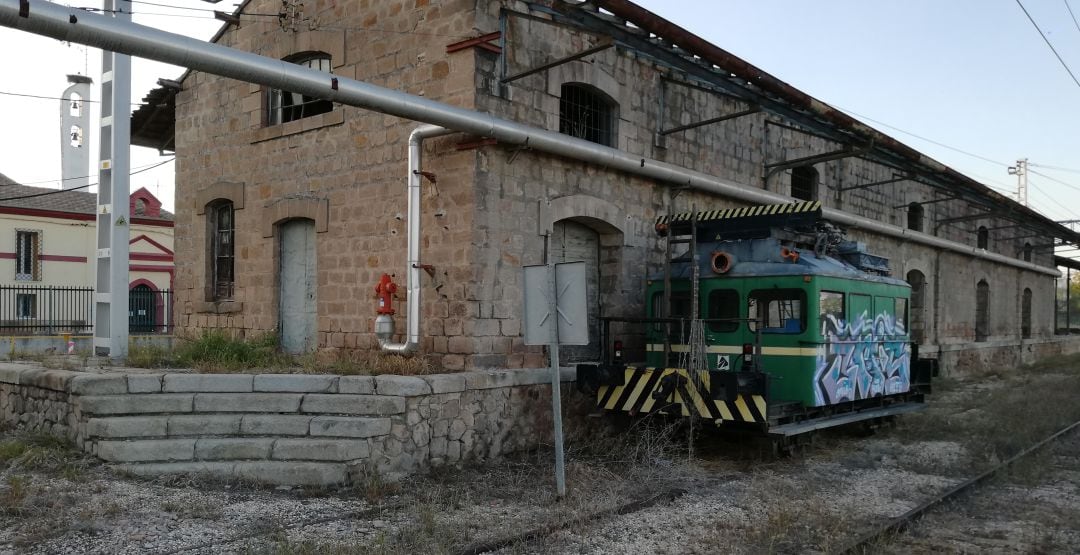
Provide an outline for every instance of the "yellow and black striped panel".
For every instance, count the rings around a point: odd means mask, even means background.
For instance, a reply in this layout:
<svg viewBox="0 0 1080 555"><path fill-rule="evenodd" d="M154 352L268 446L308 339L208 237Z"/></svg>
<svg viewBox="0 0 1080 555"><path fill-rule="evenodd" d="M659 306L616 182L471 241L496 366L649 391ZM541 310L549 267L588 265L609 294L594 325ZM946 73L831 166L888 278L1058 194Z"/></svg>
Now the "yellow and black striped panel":
<svg viewBox="0 0 1080 555"><path fill-rule="evenodd" d="M687 370L674 368L657 369L628 367L625 371L624 386L602 386L598 389L597 406L605 410L627 412L633 415L678 408L682 416L690 416L693 409L695 416L714 420L718 423L729 421L753 423L765 423L767 419L767 401L763 395L738 395L733 402L711 399L710 372L697 372L698 380L689 380ZM673 374L678 374L677 386L666 399L656 399L653 393L661 388L662 379Z"/></svg>
<svg viewBox="0 0 1080 555"><path fill-rule="evenodd" d="M763 205L697 212L697 221L702 222L747 217L813 212L821 208L821 201L802 201L791 203ZM658 217L656 223L661 224L672 222L687 222L694 219L694 212L686 212Z"/></svg>

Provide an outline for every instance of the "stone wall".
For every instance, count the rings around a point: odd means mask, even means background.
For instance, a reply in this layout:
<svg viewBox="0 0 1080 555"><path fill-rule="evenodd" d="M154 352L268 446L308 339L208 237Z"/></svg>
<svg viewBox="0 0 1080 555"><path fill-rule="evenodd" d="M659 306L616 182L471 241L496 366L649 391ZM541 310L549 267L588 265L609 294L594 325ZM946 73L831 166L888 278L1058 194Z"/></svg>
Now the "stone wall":
<svg viewBox="0 0 1080 555"><path fill-rule="evenodd" d="M267 374L92 374L42 369L26 365L0 364L3 422L69 438L84 450L136 474L202 473L294 485L346 484L362 473L373 472L394 477L448 464L483 460L551 441L550 370L544 369L460 373L418 377ZM573 374L564 368L563 382L571 380Z"/></svg>

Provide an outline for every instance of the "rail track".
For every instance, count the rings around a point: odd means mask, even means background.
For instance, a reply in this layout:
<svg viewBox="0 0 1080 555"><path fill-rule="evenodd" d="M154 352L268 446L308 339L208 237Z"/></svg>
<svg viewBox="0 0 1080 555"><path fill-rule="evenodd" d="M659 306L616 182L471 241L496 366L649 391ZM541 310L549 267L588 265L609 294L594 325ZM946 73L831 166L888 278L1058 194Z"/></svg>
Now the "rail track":
<svg viewBox="0 0 1080 555"><path fill-rule="evenodd" d="M865 534L837 552L844 554L860 554L876 552L878 544L886 538L906 530L922 517L931 511L970 492L975 488L995 477L1026 457L1041 450L1075 430L1080 429L1080 421L1077 421L988 470L955 486L941 494L927 500L904 514Z"/></svg>

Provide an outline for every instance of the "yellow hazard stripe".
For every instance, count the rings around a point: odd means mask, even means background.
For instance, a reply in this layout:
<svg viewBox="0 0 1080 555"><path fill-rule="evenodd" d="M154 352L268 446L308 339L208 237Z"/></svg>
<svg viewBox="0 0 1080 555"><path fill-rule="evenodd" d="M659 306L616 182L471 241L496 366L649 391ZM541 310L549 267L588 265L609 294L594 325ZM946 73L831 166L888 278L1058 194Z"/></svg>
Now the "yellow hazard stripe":
<svg viewBox="0 0 1080 555"><path fill-rule="evenodd" d="M736 396L735 404L743 420L749 422L753 422L754 420L753 416L742 395Z"/></svg>
<svg viewBox="0 0 1080 555"><path fill-rule="evenodd" d="M651 369L647 369L635 385L628 399L621 409L628 412L630 411L636 402L641 396L645 387L647 384L652 373Z"/></svg>

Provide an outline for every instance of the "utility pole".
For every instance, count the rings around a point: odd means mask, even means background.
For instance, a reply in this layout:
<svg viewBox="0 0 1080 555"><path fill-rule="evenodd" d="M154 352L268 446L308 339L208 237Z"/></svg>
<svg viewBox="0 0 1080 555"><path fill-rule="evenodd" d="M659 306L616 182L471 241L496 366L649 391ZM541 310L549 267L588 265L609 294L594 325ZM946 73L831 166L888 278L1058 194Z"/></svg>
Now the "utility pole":
<svg viewBox="0 0 1080 555"><path fill-rule="evenodd" d="M1025 206L1029 206L1028 199L1028 185L1027 181L1028 167L1028 159L1017 160L1017 165L1008 168L1009 175L1016 175L1018 179L1017 200Z"/></svg>
<svg viewBox="0 0 1080 555"><path fill-rule="evenodd" d="M126 358L128 349L129 315L128 297L130 221L129 205L131 57L104 49L103 54L101 89L101 125L99 155L97 206L97 233L94 338L94 352L98 355L106 355L115 360ZM117 20L131 21L131 2L127 0L105 0L104 9Z"/></svg>

